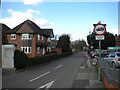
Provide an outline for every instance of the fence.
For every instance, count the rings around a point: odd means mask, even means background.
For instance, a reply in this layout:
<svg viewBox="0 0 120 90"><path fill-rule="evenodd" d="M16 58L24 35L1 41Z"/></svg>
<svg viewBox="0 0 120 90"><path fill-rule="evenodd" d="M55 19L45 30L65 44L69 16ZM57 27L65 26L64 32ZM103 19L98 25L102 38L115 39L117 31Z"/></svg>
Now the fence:
<svg viewBox="0 0 120 90"><path fill-rule="evenodd" d="M103 60L101 60L101 70L104 75L109 83L111 83L120 88L120 69L113 68L109 66L107 62Z"/></svg>

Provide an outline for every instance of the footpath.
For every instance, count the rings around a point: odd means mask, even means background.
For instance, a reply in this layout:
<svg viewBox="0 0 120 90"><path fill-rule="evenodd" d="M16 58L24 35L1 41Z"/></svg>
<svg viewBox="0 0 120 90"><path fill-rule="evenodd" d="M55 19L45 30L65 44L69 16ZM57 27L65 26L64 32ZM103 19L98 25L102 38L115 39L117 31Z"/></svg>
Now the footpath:
<svg viewBox="0 0 120 90"><path fill-rule="evenodd" d="M76 75L71 88L84 88L84 90L86 90L92 88L93 89L94 88L96 90L97 89L101 89L102 87L102 90L105 89L104 85L102 81L98 81L98 74L96 66L94 66L92 65L92 61L87 55L86 57L88 58L87 63L87 65L85 65L81 63L81 66L79 68L77 75Z"/></svg>

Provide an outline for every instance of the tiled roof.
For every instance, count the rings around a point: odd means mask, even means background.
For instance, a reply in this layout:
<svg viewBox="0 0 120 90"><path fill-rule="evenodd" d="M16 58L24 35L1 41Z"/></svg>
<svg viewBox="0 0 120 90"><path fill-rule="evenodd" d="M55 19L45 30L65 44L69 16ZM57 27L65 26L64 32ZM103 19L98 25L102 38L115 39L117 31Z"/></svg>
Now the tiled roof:
<svg viewBox="0 0 120 90"><path fill-rule="evenodd" d="M0 23L0 27L2 30L2 32L6 32L5 33L9 31L10 30L11 30L8 26L2 23Z"/></svg>
<svg viewBox="0 0 120 90"><path fill-rule="evenodd" d="M42 30L44 33L44 35L52 37L54 37L53 30L54 29L42 29Z"/></svg>
<svg viewBox="0 0 120 90"><path fill-rule="evenodd" d="M6 33L35 33L44 34L40 27L30 20L27 20L25 21L14 28L8 32Z"/></svg>

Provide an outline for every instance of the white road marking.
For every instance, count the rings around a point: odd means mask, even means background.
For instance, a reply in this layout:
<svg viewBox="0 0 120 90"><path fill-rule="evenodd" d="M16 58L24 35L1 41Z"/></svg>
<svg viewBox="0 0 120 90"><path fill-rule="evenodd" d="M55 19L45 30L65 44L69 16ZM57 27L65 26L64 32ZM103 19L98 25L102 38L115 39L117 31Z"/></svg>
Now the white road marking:
<svg viewBox="0 0 120 90"><path fill-rule="evenodd" d="M60 65L54 68L55 69L57 69L63 66L63 64Z"/></svg>
<svg viewBox="0 0 120 90"><path fill-rule="evenodd" d="M54 82L54 80L44 85L39 87L36 89L34 90L39 90L43 88L46 88L43 90L49 90L49 89L52 85Z"/></svg>
<svg viewBox="0 0 120 90"><path fill-rule="evenodd" d="M80 66L80 69L85 69L85 66Z"/></svg>
<svg viewBox="0 0 120 90"><path fill-rule="evenodd" d="M29 82L31 82L44 76L50 73L49 71L33 79L29 80Z"/></svg>

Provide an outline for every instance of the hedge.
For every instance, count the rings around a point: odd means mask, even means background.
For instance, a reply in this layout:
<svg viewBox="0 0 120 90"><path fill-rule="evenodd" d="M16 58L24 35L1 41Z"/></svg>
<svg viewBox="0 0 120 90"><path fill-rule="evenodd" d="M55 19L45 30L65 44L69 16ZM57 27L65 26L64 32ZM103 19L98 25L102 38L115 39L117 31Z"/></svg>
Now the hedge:
<svg viewBox="0 0 120 90"><path fill-rule="evenodd" d="M15 50L14 57L14 62L15 68L19 69L23 68L27 68L28 64L28 56L23 52L19 50Z"/></svg>
<svg viewBox="0 0 120 90"><path fill-rule="evenodd" d="M58 59L71 55L73 54L69 52L67 53L57 54L53 53L44 55L43 56L39 56L31 58L27 58L29 57L23 52L18 50L16 50L14 56L15 54L14 59L14 63L16 68L19 69L23 69L28 67L37 65L48 62Z"/></svg>
<svg viewBox="0 0 120 90"><path fill-rule="evenodd" d="M30 66L39 65L39 64L48 62L58 59L71 55L73 54L71 53L65 53L61 54L53 54L41 56L38 56L33 58L29 58Z"/></svg>

